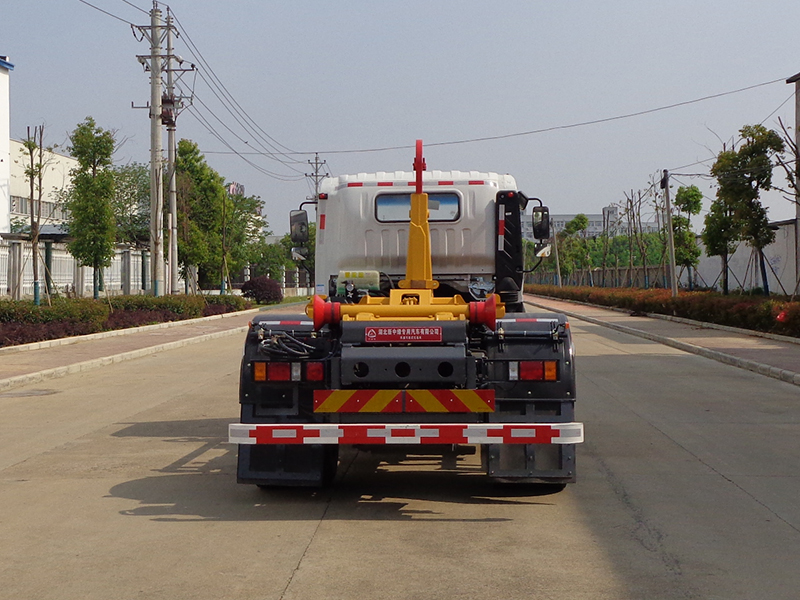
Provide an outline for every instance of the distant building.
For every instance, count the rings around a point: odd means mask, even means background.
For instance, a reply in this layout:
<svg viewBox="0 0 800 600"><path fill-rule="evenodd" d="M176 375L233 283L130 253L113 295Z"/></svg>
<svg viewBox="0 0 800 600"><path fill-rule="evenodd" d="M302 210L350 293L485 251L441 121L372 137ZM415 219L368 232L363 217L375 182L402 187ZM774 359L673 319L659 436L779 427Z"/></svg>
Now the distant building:
<svg viewBox="0 0 800 600"><path fill-rule="evenodd" d="M245 196L245 188L243 184L235 182L228 183L227 190L228 194L232 196Z"/></svg>
<svg viewBox="0 0 800 600"><path fill-rule="evenodd" d="M0 56L0 233L11 233L13 223L28 225L30 221L30 184L24 171L30 162L30 158L22 142L10 138L9 83L9 73L14 68L6 56ZM77 161L72 157L56 152L45 152L43 159L45 165L42 181L42 201L40 224L44 230L57 228L66 218L63 208L58 201L58 193L67 188L71 181L70 170L78 166Z"/></svg>
<svg viewBox="0 0 800 600"><path fill-rule="evenodd" d="M603 208L601 214L594 214L584 213L588 220L586 235L592 237L601 236L604 232L611 236L627 234L627 221L624 215L620 213L619 207L612 205ZM558 214L550 213L551 228L556 232L563 231L567 223L575 218L579 214ZM522 231L524 239L533 240L531 215L525 215L522 222ZM657 222L649 221L642 222L642 227L645 233L659 232L660 228Z"/></svg>
<svg viewBox="0 0 800 600"><path fill-rule="evenodd" d="M0 56L0 232L10 232L10 193L11 157L9 144L10 136L9 84L9 75L14 67L8 60L8 56Z"/></svg>
<svg viewBox="0 0 800 600"><path fill-rule="evenodd" d="M72 157L55 152L45 152L43 160L45 166L42 181L42 203L40 219L40 225L60 225L66 218L66 213L58 201L58 194L69 187L71 180L70 171L78 166L77 160ZM13 139L9 141L11 162L10 185L10 201L7 205L10 223L21 220L28 224L30 220L30 184L25 174L25 169L30 159L22 142Z"/></svg>

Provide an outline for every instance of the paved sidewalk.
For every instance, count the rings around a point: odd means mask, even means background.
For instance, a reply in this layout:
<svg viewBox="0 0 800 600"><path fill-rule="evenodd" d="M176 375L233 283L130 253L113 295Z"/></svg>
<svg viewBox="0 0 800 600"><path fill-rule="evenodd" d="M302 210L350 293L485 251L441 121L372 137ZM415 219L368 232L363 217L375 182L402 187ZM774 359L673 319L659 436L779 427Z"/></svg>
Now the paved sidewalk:
<svg viewBox="0 0 800 600"><path fill-rule="evenodd" d="M744 330L727 327L717 327L708 324L685 320L678 321L656 316L632 316L629 312L609 309L596 306L524 294L525 304L551 311L561 312L572 318L583 320L667 345L791 383L800 386L800 341L779 336L762 336Z"/></svg>
<svg viewBox="0 0 800 600"><path fill-rule="evenodd" d="M0 393L9 389L106 365L229 335L244 335L249 322L256 313L267 311L282 314L303 312L305 304L301 302L216 316L108 332L33 344L0 348Z"/></svg>
<svg viewBox="0 0 800 600"><path fill-rule="evenodd" d="M12 388L94 368L224 336L244 334L248 323L259 310L252 310L220 316L65 339L37 344L0 348L0 393ZM790 342L779 339L759 337L742 330L710 328L707 324L675 321L644 316L632 316L626 312L525 294L527 304L547 310L561 312L571 317L607 327L792 383L800 386L800 341ZM280 314L301 313L304 309L303 302L261 309Z"/></svg>

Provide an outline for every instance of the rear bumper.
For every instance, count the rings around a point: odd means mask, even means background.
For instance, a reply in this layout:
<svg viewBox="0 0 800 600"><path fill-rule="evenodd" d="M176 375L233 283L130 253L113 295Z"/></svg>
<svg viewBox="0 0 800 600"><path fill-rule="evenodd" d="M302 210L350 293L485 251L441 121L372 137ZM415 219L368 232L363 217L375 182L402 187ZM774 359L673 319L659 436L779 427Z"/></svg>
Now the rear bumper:
<svg viewBox="0 0 800 600"><path fill-rule="evenodd" d="M423 444L574 444L584 442L583 423L571 422L567 423L462 423L430 424L259 424L233 423L229 425L229 443L250 445L303 444L339 444L380 445L403 444L408 445Z"/></svg>

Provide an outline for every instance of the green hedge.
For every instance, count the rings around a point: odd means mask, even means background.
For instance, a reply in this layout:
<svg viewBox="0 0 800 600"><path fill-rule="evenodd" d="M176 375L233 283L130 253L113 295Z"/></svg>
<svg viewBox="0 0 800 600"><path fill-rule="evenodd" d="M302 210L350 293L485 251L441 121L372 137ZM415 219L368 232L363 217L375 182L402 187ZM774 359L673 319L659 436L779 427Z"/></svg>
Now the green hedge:
<svg viewBox="0 0 800 600"><path fill-rule="evenodd" d="M604 306L620 308L636 312L665 314L705 322L791 336L800 337L800 302L791 300L787 297L774 296L767 298L756 296L726 295L710 292L682 292L674 299L668 289L646 289L579 287L562 287L539 285L525 285L525 293L579 301Z"/></svg>
<svg viewBox="0 0 800 600"><path fill-rule="evenodd" d="M32 301L22 301L0 300L0 323L17 323L40 324L59 322L68 323L88 323L93 325L99 332L108 317L110 310L108 304L88 299L54 299L51 305L36 306Z"/></svg>
<svg viewBox="0 0 800 600"><path fill-rule="evenodd" d="M250 303L238 296L229 295L211 296L189 295L174 295L157 297L140 295L120 296L113 297L108 301L114 310L133 310L166 311L173 313L181 319L187 319L205 316L210 312L214 314L222 312L231 312L244 310L250 307ZM210 307L220 307L225 310L208 310Z"/></svg>
<svg viewBox="0 0 800 600"><path fill-rule="evenodd" d="M229 295L217 296L198 296L182 295L157 297L138 295L126 296L117 296L102 300L57 298L49 305L36 306L32 301L0 300L0 345L11 345L136 326L147 324L189 319L249 309L253 304L238 296Z"/></svg>

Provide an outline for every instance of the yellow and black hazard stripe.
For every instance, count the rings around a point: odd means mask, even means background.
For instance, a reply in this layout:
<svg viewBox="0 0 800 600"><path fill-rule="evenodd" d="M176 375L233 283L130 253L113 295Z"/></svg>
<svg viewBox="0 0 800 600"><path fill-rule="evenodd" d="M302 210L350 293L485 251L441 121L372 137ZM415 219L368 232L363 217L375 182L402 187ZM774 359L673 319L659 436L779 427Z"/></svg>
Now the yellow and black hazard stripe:
<svg viewBox="0 0 800 600"><path fill-rule="evenodd" d="M402 390L314 390L314 411L320 413L356 413L360 412L371 413L396 413L403 412Z"/></svg>
<svg viewBox="0 0 800 600"><path fill-rule="evenodd" d="M495 397L494 390L455 390L429 389L422 390L314 390L314 412L321 413L486 413L495 411Z"/></svg>

